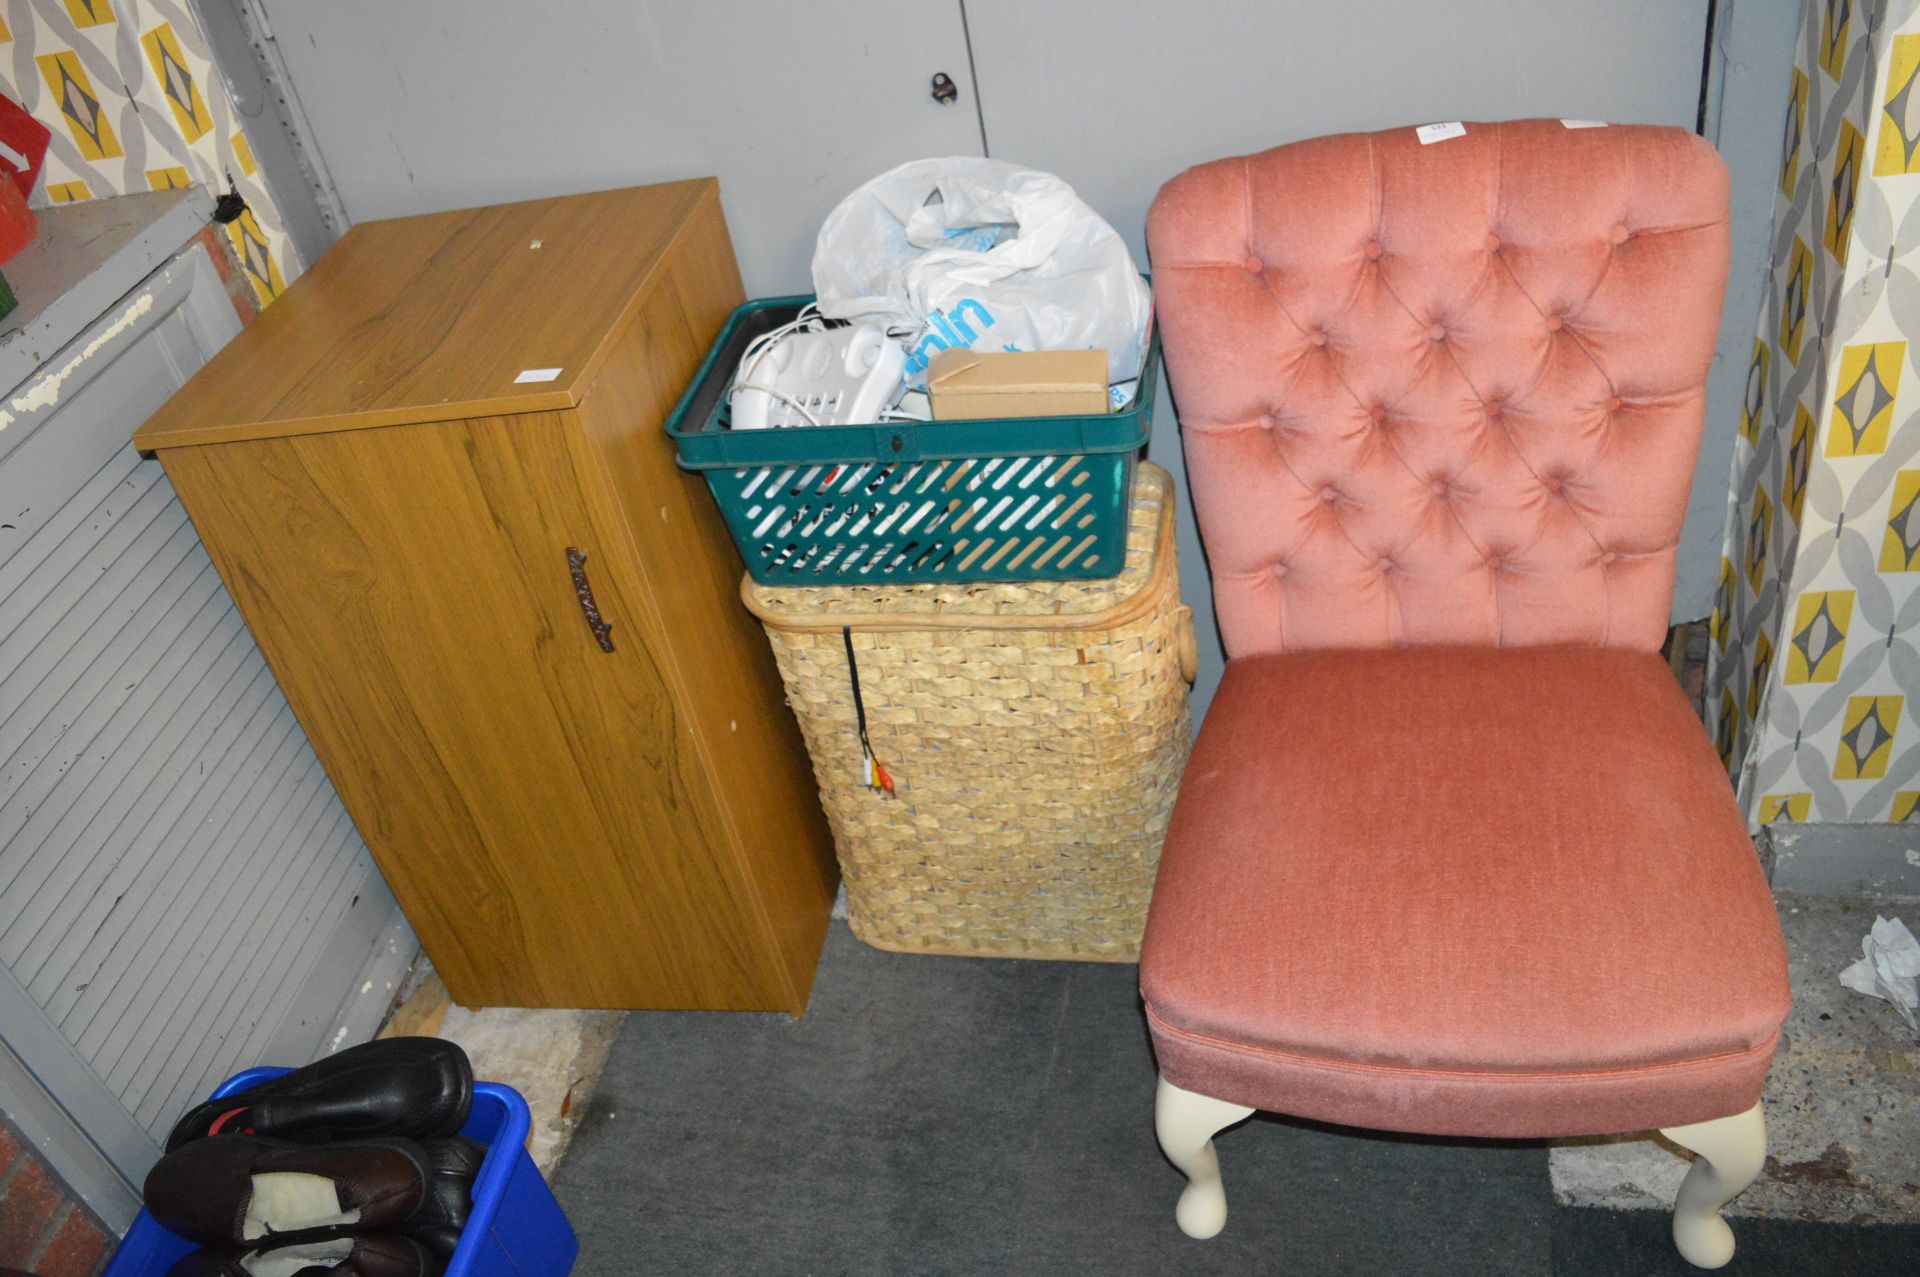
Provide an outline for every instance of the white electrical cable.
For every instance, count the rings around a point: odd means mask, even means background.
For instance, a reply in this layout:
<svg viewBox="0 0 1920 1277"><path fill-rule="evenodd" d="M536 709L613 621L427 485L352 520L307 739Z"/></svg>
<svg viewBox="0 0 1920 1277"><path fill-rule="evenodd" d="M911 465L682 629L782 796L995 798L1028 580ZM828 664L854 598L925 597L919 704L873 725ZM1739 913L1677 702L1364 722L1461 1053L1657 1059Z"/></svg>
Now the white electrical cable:
<svg viewBox="0 0 1920 1277"><path fill-rule="evenodd" d="M762 383L752 382L737 382L729 393L730 403L732 394L742 390L758 390L786 403L806 419L809 425L819 426L823 424L807 408L800 400L774 387Z"/></svg>
<svg viewBox="0 0 1920 1277"><path fill-rule="evenodd" d="M763 383L741 379L757 374L759 361L782 339L815 323L825 323L815 303L808 303L801 308L793 319L752 339L743 353L726 396L729 407L733 404L735 395L742 389L759 390L789 405L812 425L822 424L802 403L790 395Z"/></svg>
<svg viewBox="0 0 1920 1277"><path fill-rule="evenodd" d="M816 304L809 303L800 309L795 318L753 339L748 345L742 356L740 367L748 367L762 354L783 338L816 322L824 323L826 319L818 313Z"/></svg>

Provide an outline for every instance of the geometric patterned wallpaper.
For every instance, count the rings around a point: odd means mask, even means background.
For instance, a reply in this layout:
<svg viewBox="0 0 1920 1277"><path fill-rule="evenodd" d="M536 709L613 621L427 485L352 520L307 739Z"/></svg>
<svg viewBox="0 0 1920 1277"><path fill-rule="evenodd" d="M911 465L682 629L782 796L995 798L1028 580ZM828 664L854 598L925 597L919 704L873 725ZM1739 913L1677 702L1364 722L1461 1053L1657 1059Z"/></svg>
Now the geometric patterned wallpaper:
<svg viewBox="0 0 1920 1277"><path fill-rule="evenodd" d="M1920 821L1920 452L1920 24L1920 0L1806 0L1782 143L1769 283L1746 385L1712 631L1707 690L1709 723L1751 823Z"/></svg>
<svg viewBox="0 0 1920 1277"><path fill-rule="evenodd" d="M53 131L41 183L31 202L40 205L200 184L219 194L236 185L248 210L225 228L260 304L270 303L301 270L230 97L186 0L7 0L0 10L0 89Z"/></svg>

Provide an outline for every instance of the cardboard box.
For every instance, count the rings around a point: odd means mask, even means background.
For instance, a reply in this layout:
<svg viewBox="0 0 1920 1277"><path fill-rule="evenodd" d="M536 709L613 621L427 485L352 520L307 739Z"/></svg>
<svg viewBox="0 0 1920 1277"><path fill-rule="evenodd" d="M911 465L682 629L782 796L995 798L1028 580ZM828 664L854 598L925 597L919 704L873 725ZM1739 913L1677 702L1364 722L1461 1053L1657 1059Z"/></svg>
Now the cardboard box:
<svg viewBox="0 0 1920 1277"><path fill-rule="evenodd" d="M928 367L928 383L933 419L946 420L1067 416L1109 413L1107 352L1103 350L1066 350L1035 352L984 353L965 349L945 349L934 354Z"/></svg>

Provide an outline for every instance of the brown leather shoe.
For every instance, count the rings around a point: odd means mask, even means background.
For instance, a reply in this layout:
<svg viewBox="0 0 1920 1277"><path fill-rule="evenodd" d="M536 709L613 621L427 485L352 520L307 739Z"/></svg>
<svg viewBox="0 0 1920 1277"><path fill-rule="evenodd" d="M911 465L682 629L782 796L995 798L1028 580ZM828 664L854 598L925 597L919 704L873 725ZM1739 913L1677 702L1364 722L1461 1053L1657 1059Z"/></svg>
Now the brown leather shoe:
<svg viewBox="0 0 1920 1277"><path fill-rule="evenodd" d="M226 1247L201 1249L183 1258L169 1270L167 1277L438 1277L444 1267L412 1238L373 1234L262 1250L239 1250Z"/></svg>
<svg viewBox="0 0 1920 1277"><path fill-rule="evenodd" d="M423 1148L411 1140L391 1138L326 1145L301 1145L257 1136L223 1135L191 1142L161 1159L148 1174L143 1191L148 1209L166 1229L199 1242L243 1248L324 1240L348 1233L388 1232L409 1224L431 1201L429 1190L433 1170ZM442 1222L432 1209L423 1223Z"/></svg>

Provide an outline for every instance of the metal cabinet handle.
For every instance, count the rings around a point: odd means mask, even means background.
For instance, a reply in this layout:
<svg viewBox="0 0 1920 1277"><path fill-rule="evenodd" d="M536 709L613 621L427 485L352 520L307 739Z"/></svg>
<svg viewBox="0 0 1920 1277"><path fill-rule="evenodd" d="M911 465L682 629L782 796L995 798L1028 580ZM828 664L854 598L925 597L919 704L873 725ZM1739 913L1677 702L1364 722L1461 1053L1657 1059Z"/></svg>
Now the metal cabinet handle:
<svg viewBox="0 0 1920 1277"><path fill-rule="evenodd" d="M603 652L614 653L615 647L610 636L613 625L602 618L585 571L588 556L575 547L569 546L566 551L569 569L576 594L589 627Z"/></svg>

